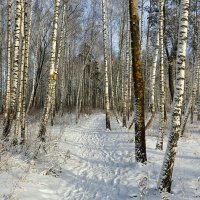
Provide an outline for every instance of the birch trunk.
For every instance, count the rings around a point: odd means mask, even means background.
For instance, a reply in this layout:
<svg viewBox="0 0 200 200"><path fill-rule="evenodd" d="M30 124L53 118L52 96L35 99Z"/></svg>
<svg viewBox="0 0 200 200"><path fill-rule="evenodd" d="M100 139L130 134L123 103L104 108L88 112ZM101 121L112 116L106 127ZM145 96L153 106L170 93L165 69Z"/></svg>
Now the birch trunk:
<svg viewBox="0 0 200 200"><path fill-rule="evenodd" d="M198 81L198 96L197 109L197 121L200 121L200 70L199 72L198 76L199 74Z"/></svg>
<svg viewBox="0 0 200 200"><path fill-rule="evenodd" d="M181 136L183 136L187 122L188 119L191 112L191 110L195 102L195 101L197 94L198 86L198 82L200 66L200 30L199 28L198 35L198 42L197 53L197 57L196 62L194 68L195 68L193 85L192 90L191 96L186 109L184 119L180 121L182 121L181 126Z"/></svg>
<svg viewBox="0 0 200 200"><path fill-rule="evenodd" d="M59 41L58 48L57 59L55 67L55 72L58 74L60 67L60 61L61 53L63 49L63 45L64 29L64 24L66 12L66 3L64 3L63 8L62 18L61 23L61 28ZM56 92L56 88L57 82L54 82L53 87L52 103L51 116L51 125L53 125L53 123L55 115L55 110Z"/></svg>
<svg viewBox="0 0 200 200"><path fill-rule="evenodd" d="M11 78L10 76L11 72L11 0L7 0L7 19L8 17L7 22L7 69L6 86L6 95L5 106L5 110L4 121L9 120L7 119L10 107L10 90L11 84L10 86Z"/></svg>
<svg viewBox="0 0 200 200"><path fill-rule="evenodd" d="M53 80L55 69L54 65L55 65L56 46L57 33L58 25L59 10L60 4L60 0L55 0L54 20L53 24L52 41L51 57L50 62L50 70L49 75L48 86L47 95L45 103L42 117L39 132L39 136L38 134L39 139L43 142L45 141L45 136L47 124L48 122L51 105L52 99L53 89L53 85L55 80Z"/></svg>
<svg viewBox="0 0 200 200"><path fill-rule="evenodd" d="M103 32L103 38L104 54L104 59L105 75L105 100L106 116L106 129L107 129L111 130L110 121L110 113L109 96L109 90L108 86L109 88L108 81L108 69L107 52L107 36L106 19L106 0L102 0L102 16Z"/></svg>
<svg viewBox="0 0 200 200"><path fill-rule="evenodd" d="M35 87L36 83L36 70L38 67L37 68L38 62L38 55L39 43L39 39L41 38L39 38L41 30L41 21L39 24L38 33L36 39L36 45L34 49L35 54L34 56L33 71L33 78L32 85L32 89L28 105L26 112L26 116L28 114L33 103Z"/></svg>
<svg viewBox="0 0 200 200"><path fill-rule="evenodd" d="M129 0L130 23L131 35L131 46L132 56L133 78L134 83L135 105L135 158L137 162L145 163L147 161L146 152L145 130L144 111L144 92L143 81L142 72L141 51L140 42L139 25L138 4L138 0Z"/></svg>
<svg viewBox="0 0 200 200"><path fill-rule="evenodd" d="M160 53L160 122L159 133L156 146L157 149L163 150L163 140L165 125L165 89L164 72L164 51L163 34L163 20L164 22L163 13L164 2L163 0L159 0L159 9L160 13L159 22L159 29Z"/></svg>
<svg viewBox="0 0 200 200"><path fill-rule="evenodd" d="M123 100L124 98L123 103L123 127L127 127L127 105L128 89L128 77L129 61L130 57L129 56L129 35L128 31L129 29L128 27L126 38L126 64L124 66L124 93L123 98L124 96ZM129 23L128 21L128 25L129 27Z"/></svg>
<svg viewBox="0 0 200 200"><path fill-rule="evenodd" d="M15 128L13 144L17 144L17 139L19 131L20 124L21 120L22 106L23 85L24 75L24 68L25 44L26 40L25 42L24 27L24 1L22 0L21 3L22 3L21 6L22 13L21 18L21 41L22 45L21 56L21 61L19 77L19 91L17 101L17 108L16 119Z"/></svg>
<svg viewBox="0 0 200 200"><path fill-rule="evenodd" d="M26 113L26 108L27 84L28 78L29 60L30 40L31 36L31 32L32 16L32 0L28 6L28 0L24 0L24 24L25 44L24 61L24 72L23 77L24 75L23 84L23 90L22 107L22 115L21 132L21 139L20 143L23 144L25 143L25 131ZM28 20L28 18L28 7L30 7L30 15Z"/></svg>
<svg viewBox="0 0 200 200"><path fill-rule="evenodd" d="M164 159L159 179L158 186L161 191L165 191L170 192L171 190L172 176L175 159L177 151L177 145L180 134L181 118L181 112L183 100L184 92L185 75L186 53L187 40L188 24L189 4L189 0L182 0L181 3L180 12L179 25L178 48L176 62L176 82L175 95L173 105L171 120L171 126L170 133L168 141L167 148Z"/></svg>
<svg viewBox="0 0 200 200"><path fill-rule="evenodd" d="M149 128L153 121L155 116L155 90L156 76L156 72L158 56L159 48L159 33L157 33L156 40L155 50L155 54L153 60L152 69L151 82L152 80L151 85L151 96L150 103L151 101L150 105L151 113L152 113L151 117L147 123L145 127L146 131Z"/></svg>
<svg viewBox="0 0 200 200"><path fill-rule="evenodd" d="M18 81L19 69L19 53L20 41L21 25L20 27L21 21L21 2L20 0L16 0L15 3L15 21L14 40L14 49L13 58L12 77L11 89L10 100L10 109L8 115L8 116L4 125L3 132L3 138L7 138L8 134L9 135L13 120L16 115L17 94Z"/></svg>
<svg viewBox="0 0 200 200"><path fill-rule="evenodd" d="M3 8L0 4L0 113L3 113L4 95L4 72L3 57Z"/></svg>

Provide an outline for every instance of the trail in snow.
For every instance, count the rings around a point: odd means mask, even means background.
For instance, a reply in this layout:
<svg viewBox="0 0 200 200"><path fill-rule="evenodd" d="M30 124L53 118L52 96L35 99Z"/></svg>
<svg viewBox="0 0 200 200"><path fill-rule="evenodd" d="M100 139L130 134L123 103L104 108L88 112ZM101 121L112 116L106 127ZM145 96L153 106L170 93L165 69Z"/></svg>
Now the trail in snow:
<svg viewBox="0 0 200 200"><path fill-rule="evenodd" d="M129 199L131 195L138 195L137 181L141 178L142 174L139 172L134 171L135 163L132 158L133 157L134 147L133 143L128 143L128 131L122 128L115 122L112 123L112 131L105 131L105 119L104 114L100 114L94 116L86 121L77 126L67 127L64 133L60 144L60 148L64 153L70 151L70 159L66 161L66 163L61 166L62 173L56 178L49 176L34 174L30 174L21 186L21 190L17 192L16 198L21 200L26 199L31 199L38 200L42 199L79 200L116 200Z"/></svg>
<svg viewBox="0 0 200 200"><path fill-rule="evenodd" d="M134 135L126 129L120 127L114 119L112 122L112 131L105 131L105 118L104 114L95 114L75 125L74 124L66 126L64 129L59 125L54 127L54 133L59 135L62 129L62 137L58 145L61 153L66 156L71 155L64 163L60 156L56 154L51 156L57 156L57 164L61 171L57 177L50 175L45 175L41 172L44 167L36 164L31 166L29 172L24 175L21 170L17 169L24 177L19 181L13 178L16 174L17 170L12 167L13 174L8 173L10 178L7 182L5 189L15 187L12 194L12 198L16 200L109 200L120 200L137 199L160 200L161 196L156 189L157 185L157 181L164 156L164 151L159 151L155 149L156 137L147 137L147 142L148 164L144 166L135 163L134 158L134 144L127 141ZM195 132L196 128L192 128L193 134L190 138L180 140L179 145L180 146L175 165L174 179L172 189L174 194L168 195L170 200L197 199L200 197L200 182L198 177L200 177L199 171L200 161L198 155L200 155L200 150L199 146L200 136ZM143 178L147 178L145 194L141 195L141 188L138 184ZM153 129L148 133L155 135L157 128L154 131ZM17 162L20 167L21 160L17 158ZM51 167L49 163L46 163L45 167ZM3 178L9 177L4 174ZM26 162L23 167L27 167ZM9 199L4 195L4 199ZM36 162L40 163L41 159Z"/></svg>
<svg viewBox="0 0 200 200"><path fill-rule="evenodd" d="M132 147L127 149L127 135L124 130L122 133L117 125L118 124L113 124L112 131L105 131L105 122L104 115L99 115L77 130L71 130L71 134L67 136L66 140L68 143L63 143L67 150L70 145L74 146L74 151L71 153L73 158L78 162L75 168L74 165L76 163L72 163L72 165L68 164L68 170L64 172L66 180L69 178L72 178L74 188L67 188L67 191L65 193L64 198L73 199L121 199L128 195L129 191L133 187L127 183L123 183L123 175L127 174L133 171L134 165L130 160L130 156L133 150L133 145L129 145ZM120 140L122 139L121 135L124 134L124 140ZM71 177L67 175L71 173Z"/></svg>

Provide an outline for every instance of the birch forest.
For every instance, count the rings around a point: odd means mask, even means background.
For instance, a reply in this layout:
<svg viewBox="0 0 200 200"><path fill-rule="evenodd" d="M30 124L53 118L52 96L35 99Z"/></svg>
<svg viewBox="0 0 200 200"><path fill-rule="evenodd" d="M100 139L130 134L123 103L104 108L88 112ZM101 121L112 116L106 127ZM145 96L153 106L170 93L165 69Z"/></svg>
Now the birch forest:
<svg viewBox="0 0 200 200"><path fill-rule="evenodd" d="M200 1L196 0L0 0L0 200L126 200L130 199L147 200L185 200L200 199Z"/></svg>

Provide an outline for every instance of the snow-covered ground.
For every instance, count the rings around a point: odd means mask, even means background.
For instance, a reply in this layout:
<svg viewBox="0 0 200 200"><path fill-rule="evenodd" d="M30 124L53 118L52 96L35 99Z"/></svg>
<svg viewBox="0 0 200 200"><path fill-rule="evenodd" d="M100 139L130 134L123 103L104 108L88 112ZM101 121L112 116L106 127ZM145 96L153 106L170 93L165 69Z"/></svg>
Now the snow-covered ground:
<svg viewBox="0 0 200 200"><path fill-rule="evenodd" d="M172 199L176 200L191 199L200 199L200 140L199 125L195 124L191 125L188 131L187 137L180 139L173 177L172 194L165 194L161 196L156 190L157 182L164 155L164 151L155 150L156 140L156 135L159 129L156 122L151 129L147 131L147 147L148 161L147 165L137 164L134 160L134 144L129 141L134 137L133 132L119 126L113 117L112 124L112 131L105 131L105 119L104 114L99 113L94 115L82 117L79 124L73 124L68 118L68 122L58 122L54 127L49 129L51 139L47 142L49 146L45 148L47 152L41 151L38 155L36 160L31 159L30 149L27 154L11 151L6 153L2 153L0 164L0 199L27 200L115 200L140 199L156 200L159 199ZM38 131L33 129L37 123L28 129L32 129L30 136ZM69 117L65 115L65 120ZM164 146L166 149L166 140Z"/></svg>

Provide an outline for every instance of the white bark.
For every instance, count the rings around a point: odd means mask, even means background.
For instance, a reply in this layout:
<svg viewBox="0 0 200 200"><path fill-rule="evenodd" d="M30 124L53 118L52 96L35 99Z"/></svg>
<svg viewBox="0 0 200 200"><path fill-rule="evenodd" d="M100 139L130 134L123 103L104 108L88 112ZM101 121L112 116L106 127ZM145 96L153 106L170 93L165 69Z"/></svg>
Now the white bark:
<svg viewBox="0 0 200 200"><path fill-rule="evenodd" d="M160 12L159 23L159 37L160 45L159 43L160 49L160 123L158 139L157 141L156 148L162 150L163 148L163 138L165 126L165 89L164 72L164 48L163 35L164 25L163 27L164 21L163 11L164 5L164 0L159 0L159 8Z"/></svg>
<svg viewBox="0 0 200 200"><path fill-rule="evenodd" d="M181 126L181 135L185 134L184 133L188 118L191 112L191 109L195 102L195 101L197 94L198 86L198 82L200 66L200 27L198 33L198 38L197 55L196 62L194 68L195 69L194 74L194 78L192 90L190 99L189 100L185 113L185 115L182 121Z"/></svg>
<svg viewBox="0 0 200 200"><path fill-rule="evenodd" d="M110 124L110 112L109 95L109 91L108 86L109 88L108 81L108 69L107 52L107 37L106 20L106 0L102 0L102 15L103 31L103 37L104 53L104 59L105 75L105 100L106 116L106 129L111 129Z"/></svg>
<svg viewBox="0 0 200 200"><path fill-rule="evenodd" d="M10 106L10 86L11 88L10 82L11 82L10 78L11 70L11 0L7 0L7 19L8 17L7 26L7 70L6 87L6 98L5 103L6 101L5 106L5 120L7 119Z"/></svg>
<svg viewBox="0 0 200 200"><path fill-rule="evenodd" d="M21 20L21 41L22 45L21 54L21 63L19 77L19 89L17 101L17 107L16 112L17 110L16 119L15 129L14 138L14 142L17 142L17 138L19 130L19 128L21 120L22 102L23 89L24 71L24 64L25 46L25 42L24 27L24 1L22 0L21 13L22 11Z"/></svg>
<svg viewBox="0 0 200 200"><path fill-rule="evenodd" d="M43 113L40 126L39 135L40 140L44 142L45 141L45 137L46 129L49 117L50 110L51 106L53 89L53 77L55 69L55 62L56 48L56 44L58 25L58 20L59 14L60 0L55 0L55 4L54 19L52 37L52 42L51 55L50 64L49 79L48 86L47 95L46 99Z"/></svg>
<svg viewBox="0 0 200 200"><path fill-rule="evenodd" d="M8 113L8 116L4 125L3 133L3 137L4 139L9 135L11 128L13 120L16 114L17 98L18 79L19 73L19 53L21 30L21 0L16 0L15 3L15 21L14 40L14 47L13 58L12 77L10 99L10 109Z"/></svg>
<svg viewBox="0 0 200 200"><path fill-rule="evenodd" d="M155 113L155 90L156 76L157 62L158 58L159 46L159 33L157 33L156 38L155 52L153 60L152 69L151 82L152 80L151 85L151 107L150 105L152 113Z"/></svg>
<svg viewBox="0 0 200 200"><path fill-rule="evenodd" d="M189 4L189 0L182 0L181 3L180 15L179 22L179 27L178 46L176 62L176 80L175 95L173 105L171 121L171 126L170 133L168 141L167 148L164 159L159 179L158 186L161 191L166 191L170 192L171 190L171 186L173 169L175 160L175 158L177 151L177 145L180 134L181 116L181 112L183 100L184 93L185 75L186 53L187 40L188 24Z"/></svg>

